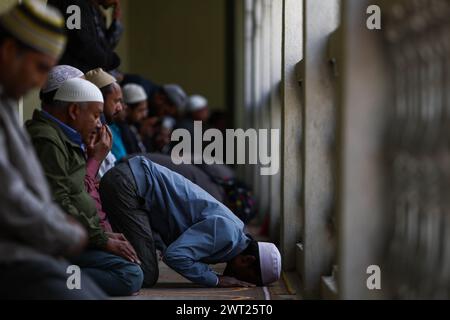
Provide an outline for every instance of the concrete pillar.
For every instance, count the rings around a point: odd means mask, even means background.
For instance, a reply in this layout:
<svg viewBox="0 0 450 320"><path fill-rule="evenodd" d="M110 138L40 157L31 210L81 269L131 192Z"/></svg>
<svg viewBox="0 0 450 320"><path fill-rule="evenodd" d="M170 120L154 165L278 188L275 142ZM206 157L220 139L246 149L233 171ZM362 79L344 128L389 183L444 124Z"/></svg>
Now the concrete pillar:
<svg viewBox="0 0 450 320"><path fill-rule="evenodd" d="M246 103L245 98L247 90L246 89L246 61L245 57L246 51L247 27L246 20L245 1L234 0L234 14L236 22L235 21L234 46L235 47L234 54L235 65L234 90L235 94L234 99L234 103L235 109L233 113L234 117L233 126L237 128L243 128L245 123ZM239 174L242 174L242 166L237 166L237 170Z"/></svg>
<svg viewBox="0 0 450 320"><path fill-rule="evenodd" d="M261 33L262 39L261 48L262 56L260 68L262 72L261 83L261 87L259 109L259 121L258 129L270 129L270 103L271 81L271 59L272 61L271 51L273 47L271 40L271 20L272 0L262 0L262 18ZM268 213L269 215L270 193L270 176L263 176L260 171L263 166L258 163L257 168L257 174L259 182L259 191L260 199L259 206L261 218L265 218Z"/></svg>
<svg viewBox="0 0 450 320"><path fill-rule="evenodd" d="M303 151L304 155L304 190L303 195L304 209L302 242L303 246L303 253L301 270L305 297L318 297L320 285L321 276L331 274L332 258L333 258L332 227L331 223L334 212L336 159L334 144L336 132L336 117L335 80L328 57L328 41L331 34L335 31L339 24L339 0L318 1L314 0L306 0L304 12L305 37L304 60L300 72L302 81L304 113L303 117L304 137Z"/></svg>
<svg viewBox="0 0 450 320"><path fill-rule="evenodd" d="M283 268L286 272L295 270L296 264L296 244L300 239L300 232L302 212L301 201L302 184L301 157L302 122L300 90L296 73L296 66L303 58L303 36L302 32L303 18L303 1L293 0L285 0L283 10L282 64L282 87L281 91L282 101L282 124L281 161L282 165L281 174L281 198L282 203L281 232L281 248L283 259Z"/></svg>
<svg viewBox="0 0 450 320"><path fill-rule="evenodd" d="M342 6L342 35L341 52L338 61L342 61L340 71L341 76L340 86L341 96L340 107L341 112L339 128L339 170L340 174L338 189L339 204L338 210L339 250L339 269L338 276L339 298L344 299L366 299L379 297L382 291L370 291L367 287L367 268L372 265L381 265L381 259L386 230L384 222L385 200L382 190L384 174L383 165L382 140L384 117L383 108L386 104L389 71L386 66L380 31L369 31L366 27L367 8L372 2L364 0L345 0Z"/></svg>
<svg viewBox="0 0 450 320"><path fill-rule="evenodd" d="M262 66L264 61L263 42L263 0L254 0L253 15L254 23L253 46L253 71L252 69L253 77L253 91L252 120L250 126L252 128L258 130L260 126L261 108L261 99L263 91L263 77L264 75ZM257 203L261 203L262 198L260 178L258 165L252 164L250 165L251 177L251 183L254 189ZM249 146L248 152L257 153L257 146Z"/></svg>
<svg viewBox="0 0 450 320"><path fill-rule="evenodd" d="M234 124L239 128L245 129L251 127L251 123L253 103L253 63L253 41L255 30L253 15L254 0L248 0L243 1L239 0L236 0L237 19L240 19L242 28L236 27L236 31L237 35L236 40L240 42L242 46L242 50L236 60L238 62L236 75L241 79L236 82L236 93L240 93L242 104L236 104L238 108L235 113L239 115L239 121ZM251 167L247 165L236 165L238 175L244 179L247 183L251 182L252 177L251 172Z"/></svg>
<svg viewBox="0 0 450 320"><path fill-rule="evenodd" d="M282 71L282 49L283 5L283 1L275 0L272 2L271 19L271 63L271 77L270 106L270 128L281 130L281 95L280 95ZM280 226L281 204L280 190L281 188L281 175L279 171L277 175L270 176L270 236L273 241L279 242L280 238Z"/></svg>

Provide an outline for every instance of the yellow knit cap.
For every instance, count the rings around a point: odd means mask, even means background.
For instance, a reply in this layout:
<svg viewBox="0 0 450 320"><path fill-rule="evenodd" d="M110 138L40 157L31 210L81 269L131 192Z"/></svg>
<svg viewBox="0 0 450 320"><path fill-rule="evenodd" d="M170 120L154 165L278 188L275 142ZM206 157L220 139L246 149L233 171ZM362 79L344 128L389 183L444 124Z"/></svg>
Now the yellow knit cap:
<svg viewBox="0 0 450 320"><path fill-rule="evenodd" d="M63 54L67 40L64 31L64 19L58 10L50 6L46 6L46 4L39 0L24 0L22 3L13 7L7 12L0 16L0 23L7 32L24 44L38 51L56 58L58 58Z"/></svg>

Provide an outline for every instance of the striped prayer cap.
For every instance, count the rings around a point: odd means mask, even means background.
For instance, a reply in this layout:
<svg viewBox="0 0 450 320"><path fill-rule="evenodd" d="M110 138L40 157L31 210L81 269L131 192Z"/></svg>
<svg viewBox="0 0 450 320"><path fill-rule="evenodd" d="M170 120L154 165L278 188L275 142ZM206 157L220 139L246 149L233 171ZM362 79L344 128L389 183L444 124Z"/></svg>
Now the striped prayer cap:
<svg viewBox="0 0 450 320"><path fill-rule="evenodd" d="M24 0L22 3L13 7L7 12L0 16L0 23L7 32L24 44L38 51L56 58L60 57L64 51L66 43L66 37L64 33L64 19L58 10L50 6L46 6L46 4L39 0Z"/></svg>

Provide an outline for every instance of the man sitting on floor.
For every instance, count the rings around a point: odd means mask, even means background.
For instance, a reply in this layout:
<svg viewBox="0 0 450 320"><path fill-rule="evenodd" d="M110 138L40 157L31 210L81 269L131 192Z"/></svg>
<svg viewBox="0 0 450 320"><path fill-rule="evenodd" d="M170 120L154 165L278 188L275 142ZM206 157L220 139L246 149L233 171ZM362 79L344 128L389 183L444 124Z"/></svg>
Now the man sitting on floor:
<svg viewBox="0 0 450 320"><path fill-rule="evenodd" d="M66 215L53 200L40 164L17 113L18 100L33 88L42 86L46 79L49 71L57 62L64 49L65 39L62 33L64 21L61 15L50 6L45 7L40 1L26 0L0 16L0 179L2 186L0 194L0 299L103 299L104 294L87 276L83 277L81 290L68 290L67 281L69 276L66 272L69 264L61 257L81 252L87 241L87 234L81 225Z"/></svg>
<svg viewBox="0 0 450 320"><path fill-rule="evenodd" d="M80 266L108 295L131 295L141 288L143 277L142 271L138 264L139 261L134 250L127 240L121 235L106 232L100 227L98 214L94 201L85 189L84 179L86 174L86 162L91 158L100 163L109 151L106 147L108 138L107 129L101 125L100 116L103 111L103 98L99 89L89 81L77 77L64 82L60 88L56 91L53 102L47 101L44 112L36 110L31 121L27 122L26 126L51 187L54 199L66 212L74 217L85 226L88 232L90 249L71 261ZM92 145L92 138L98 133L103 138L97 143Z"/></svg>
<svg viewBox="0 0 450 320"><path fill-rule="evenodd" d="M119 118L119 114L123 111L124 105L121 87L113 76L99 68L86 72L85 79L96 85L102 93L104 101L104 122L109 126L116 122ZM100 180L106 172L114 166L117 160L111 151L110 151L100 167L97 177Z"/></svg>

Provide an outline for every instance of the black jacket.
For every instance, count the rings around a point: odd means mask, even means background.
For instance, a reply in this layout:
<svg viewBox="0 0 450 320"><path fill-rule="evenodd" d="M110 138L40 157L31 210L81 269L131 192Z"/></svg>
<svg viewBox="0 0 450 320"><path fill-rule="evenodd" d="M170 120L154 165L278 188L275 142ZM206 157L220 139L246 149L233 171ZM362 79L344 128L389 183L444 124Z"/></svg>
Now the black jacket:
<svg viewBox="0 0 450 320"><path fill-rule="evenodd" d="M115 30L108 30L102 14L92 1L88 0L49 0L48 3L59 9L65 17L66 21L73 13L67 14L67 8L72 5L76 5L80 8L81 14L81 29L77 29L69 30L66 23L66 31L68 38L68 42L66 50L59 63L70 65L79 69L84 72L100 67L107 71L115 69L120 66L120 59L115 52L110 38Z"/></svg>
<svg viewBox="0 0 450 320"><path fill-rule="evenodd" d="M135 126L122 122L116 122L116 124L119 128L121 133L123 142L128 155L139 153L146 152L146 149L141 140L139 135L138 130Z"/></svg>

